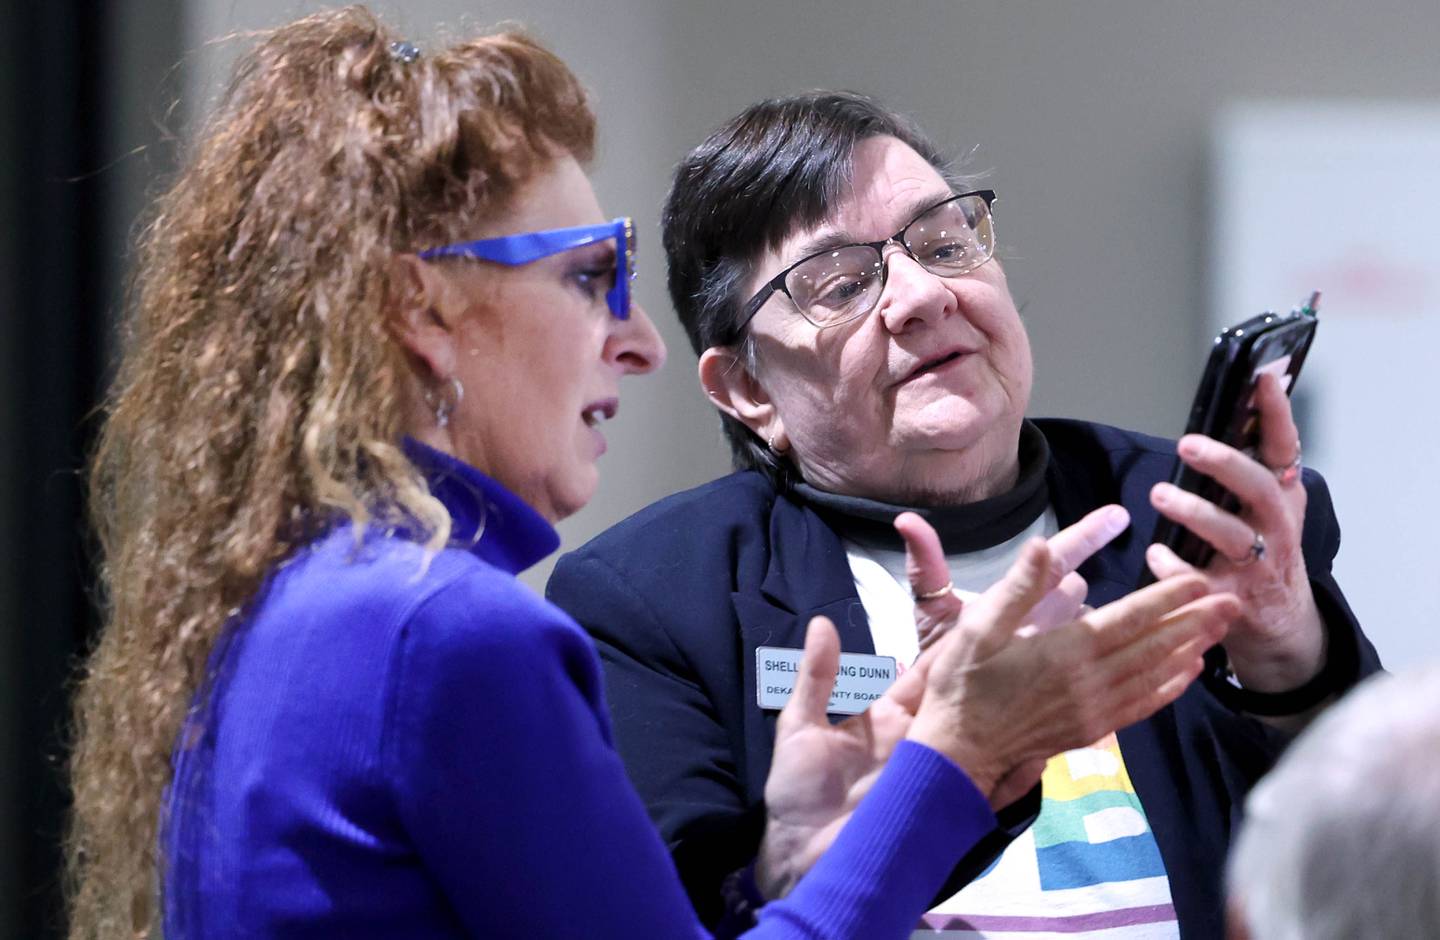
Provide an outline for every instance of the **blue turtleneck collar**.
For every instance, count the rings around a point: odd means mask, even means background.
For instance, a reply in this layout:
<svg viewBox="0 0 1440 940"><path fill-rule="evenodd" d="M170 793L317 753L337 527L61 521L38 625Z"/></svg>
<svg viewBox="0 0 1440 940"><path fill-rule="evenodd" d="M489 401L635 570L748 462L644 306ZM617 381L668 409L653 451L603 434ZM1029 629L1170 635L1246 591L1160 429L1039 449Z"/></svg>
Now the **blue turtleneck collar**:
<svg viewBox="0 0 1440 940"><path fill-rule="evenodd" d="M534 509L494 479L452 456L407 436L402 443L406 455L424 474L433 494L448 510L452 519L451 545L468 550L488 563L516 575L553 552L560 545L560 537L552 525Z"/></svg>

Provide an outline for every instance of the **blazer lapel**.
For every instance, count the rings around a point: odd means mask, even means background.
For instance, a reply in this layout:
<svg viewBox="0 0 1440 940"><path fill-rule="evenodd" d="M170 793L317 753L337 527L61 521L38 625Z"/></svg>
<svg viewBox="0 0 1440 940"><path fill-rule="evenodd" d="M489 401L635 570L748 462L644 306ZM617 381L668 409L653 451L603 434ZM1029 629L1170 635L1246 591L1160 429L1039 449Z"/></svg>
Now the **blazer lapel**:
<svg viewBox="0 0 1440 940"><path fill-rule="evenodd" d="M780 495L773 504L769 525L770 560L758 590L741 585L731 596L739 626L744 688L744 714L747 765L743 772L750 793L757 797L762 793L773 747L776 712L762 712L757 705L756 650L760 647L802 648L808 623L815 615L827 616L837 627L843 652L874 653L867 617L857 594L841 539L812 512Z"/></svg>

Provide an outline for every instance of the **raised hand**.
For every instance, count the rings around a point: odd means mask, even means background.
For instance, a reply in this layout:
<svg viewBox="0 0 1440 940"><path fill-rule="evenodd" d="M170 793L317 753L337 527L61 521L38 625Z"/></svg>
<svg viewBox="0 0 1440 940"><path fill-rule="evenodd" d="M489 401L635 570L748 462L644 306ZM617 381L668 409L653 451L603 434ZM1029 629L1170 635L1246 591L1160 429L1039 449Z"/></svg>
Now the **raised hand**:
<svg viewBox="0 0 1440 940"><path fill-rule="evenodd" d="M1047 593L1026 615L1026 622L1017 632L1022 636L1044 631L1072 620L1081 614L1088 586L1075 569L1114 538L1129 525L1129 513L1120 505L1109 505L1095 510L1049 539L1050 563L1046 581ZM923 518L913 513L902 513L895 519L895 526L905 541L907 549L907 574L916 603L915 615L921 650L925 649L957 623L964 605L959 595L951 588L947 562L937 534Z"/></svg>
<svg viewBox="0 0 1440 940"><path fill-rule="evenodd" d="M812 620L794 692L777 722L775 754L766 788L767 826L756 868L758 886L769 898L785 894L831 843L900 740L907 736L940 750L964 768L997 809L1011 802L1035 784L1049 756L1090 744L1112 730L1137 721L1176 698L1200 671L1203 651L1223 636L1225 622L1239 610L1233 595L1208 595L1204 579L1197 576L1162 582L1098 610L1081 609L1079 599L1065 594L1081 615L1072 621L1017 635L1036 622L1035 613L1081 561L1112 536L1103 534L1118 521L1101 516L1071 530L1059 543L1034 540L1000 583L967 604L936 598L954 620L893 686L864 713L832 725L825 714L839 659L839 639L828 619ZM923 575L933 571L933 557L913 569Z"/></svg>
<svg viewBox="0 0 1440 940"><path fill-rule="evenodd" d="M1015 636L1055 581L1055 559L1044 539L1030 541L1003 580L962 609L958 625L943 637L927 669L925 694L907 736L940 750L955 760L992 799L1003 781L1015 788L1026 782L1013 776L1017 768L1030 767L1062 751L1091 744L1108 733L1144 718L1175 699L1201 671L1203 651L1224 636L1226 622L1239 614L1239 601L1231 594L1211 594L1204 578L1193 575L1162 581L1053 629L1028 637Z"/></svg>
<svg viewBox="0 0 1440 940"><path fill-rule="evenodd" d="M924 691L925 667L912 668L864 712L832 726L827 717L827 706L839 664L840 646L837 632L829 620L817 616L808 626L803 656L792 695L777 720L774 756L765 789L767 824L756 866L756 884L767 897L780 897L789 890L829 846L908 729Z"/></svg>
<svg viewBox="0 0 1440 940"><path fill-rule="evenodd" d="M1299 471L1300 442L1287 397L1273 375L1262 375L1254 395L1260 419L1260 444L1255 458L1202 435L1187 435L1178 442L1179 456L1191 467L1215 479L1238 497L1242 507L1234 513L1164 482L1153 487L1150 499L1159 512L1207 540L1217 551L1204 573L1216 590L1236 593L1243 607L1224 645L1235 673L1248 689L1276 692L1296 688L1319 672L1324 662L1324 630L1309 581L1300 542L1307 500ZM1162 545L1151 545L1146 560L1159 579L1193 575L1195 570Z"/></svg>

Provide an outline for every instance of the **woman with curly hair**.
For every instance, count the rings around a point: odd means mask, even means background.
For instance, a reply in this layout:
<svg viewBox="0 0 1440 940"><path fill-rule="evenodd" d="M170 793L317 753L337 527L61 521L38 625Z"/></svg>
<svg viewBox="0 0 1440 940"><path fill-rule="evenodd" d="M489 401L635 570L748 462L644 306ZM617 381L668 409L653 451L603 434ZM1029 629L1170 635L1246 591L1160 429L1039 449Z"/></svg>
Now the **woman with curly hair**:
<svg viewBox="0 0 1440 940"><path fill-rule="evenodd" d="M559 543L551 524L589 501L621 377L657 369L665 350L646 314L628 298L634 234L628 220L605 221L581 167L593 150L594 120L578 82L560 60L521 34L499 33L428 52L400 40L363 8L312 15L268 33L241 62L225 97L145 231L121 364L92 472L93 513L103 542L107 621L78 695L69 858L73 937L384 936L669 937L701 934L680 882L612 747L594 647L577 625L513 578ZM786 899L764 906L756 933L771 936L903 936L961 853L996 824L986 801L1010 798L1014 774L1091 729L1015 728L996 705L1015 695L1013 648L975 642L985 629L1010 631L1050 587L1051 547L1038 543L1012 575L1010 595L966 608L971 623L861 718L832 728L824 712L838 652L832 628L815 627L778 739L769 838L777 853L819 862ZM1091 715L1112 722L1173 693L1228 609L1193 583L1166 587L1110 615L1117 669L1148 678L1150 689Z"/></svg>

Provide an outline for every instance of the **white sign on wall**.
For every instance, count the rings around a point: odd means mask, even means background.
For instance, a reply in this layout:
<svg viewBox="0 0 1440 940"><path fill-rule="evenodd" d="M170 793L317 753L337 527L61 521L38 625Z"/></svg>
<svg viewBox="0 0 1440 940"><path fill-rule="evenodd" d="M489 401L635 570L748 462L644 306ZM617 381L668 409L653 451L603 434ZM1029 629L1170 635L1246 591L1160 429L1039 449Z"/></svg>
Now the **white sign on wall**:
<svg viewBox="0 0 1440 940"><path fill-rule="evenodd" d="M1229 109L1218 122L1212 191L1212 331L1266 309L1289 310L1315 289L1323 291L1319 329L1295 396L1307 464L1320 470L1329 482L1344 536L1335 575L1388 667L1398 670L1440 657L1440 375L1440 107L1363 103L1251 103Z"/></svg>

